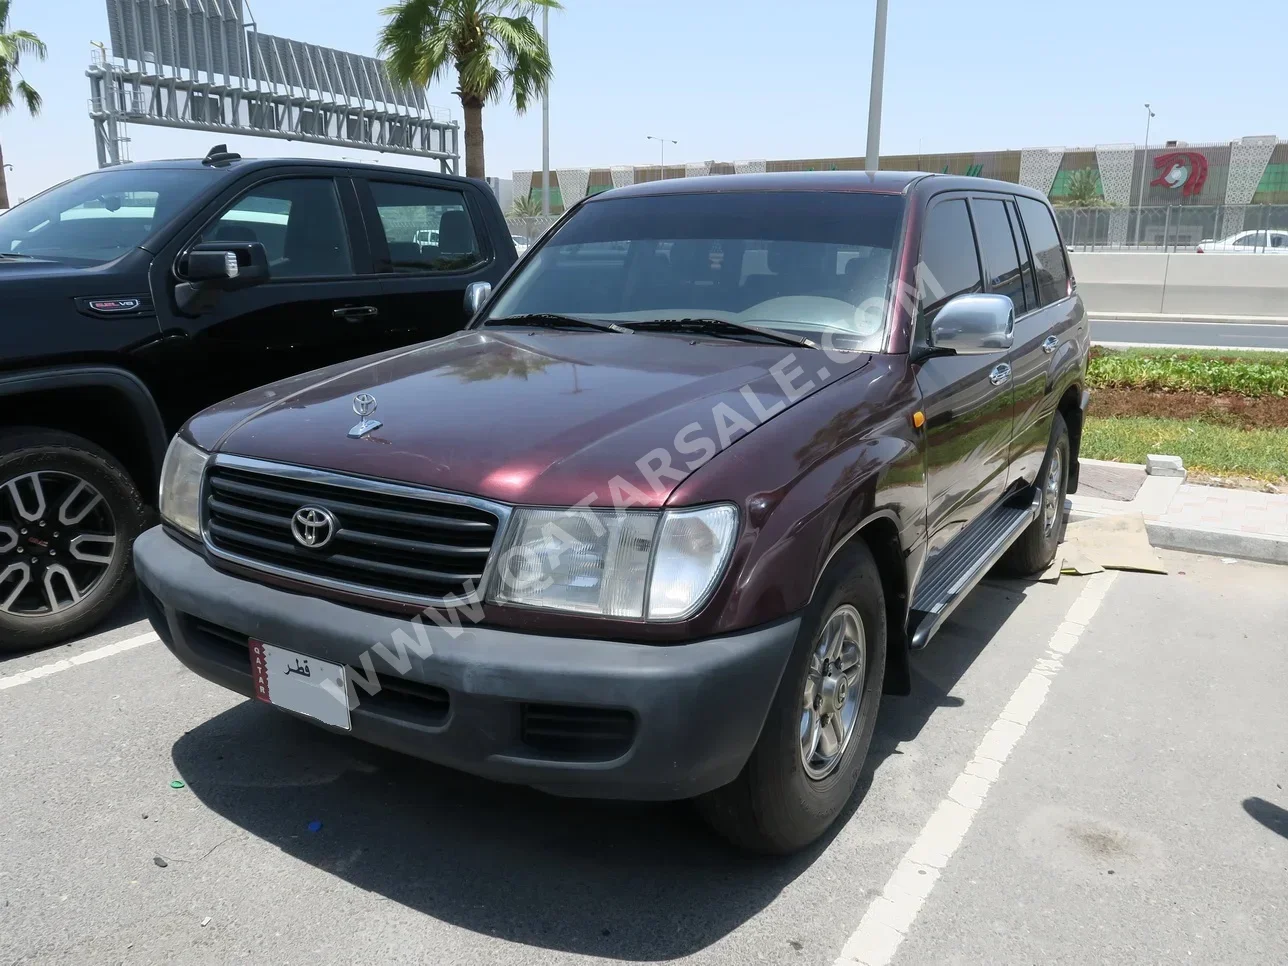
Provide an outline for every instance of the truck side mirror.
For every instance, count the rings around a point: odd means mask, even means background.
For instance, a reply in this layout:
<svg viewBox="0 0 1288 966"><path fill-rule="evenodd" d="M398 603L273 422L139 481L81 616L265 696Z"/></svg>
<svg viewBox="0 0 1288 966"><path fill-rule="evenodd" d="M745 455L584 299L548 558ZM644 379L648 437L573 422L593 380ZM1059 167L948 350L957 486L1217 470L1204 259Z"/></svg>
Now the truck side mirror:
<svg viewBox="0 0 1288 966"><path fill-rule="evenodd" d="M180 261L177 273L179 277L175 290L175 299L180 312L190 315L198 315L212 308L222 292L235 291L261 284L270 278L270 270L266 251L261 242L239 241L222 241L196 244Z"/></svg>
<svg viewBox="0 0 1288 966"><path fill-rule="evenodd" d="M949 350L958 355L994 353L1010 349L1013 343L1015 318L1013 303L1009 297L996 294L964 294L953 298L941 308L931 324L930 342L933 350L944 352Z"/></svg>
<svg viewBox="0 0 1288 966"><path fill-rule="evenodd" d="M465 312L470 319L475 317L491 295L492 287L490 282L482 281L470 283L467 287L464 298Z"/></svg>

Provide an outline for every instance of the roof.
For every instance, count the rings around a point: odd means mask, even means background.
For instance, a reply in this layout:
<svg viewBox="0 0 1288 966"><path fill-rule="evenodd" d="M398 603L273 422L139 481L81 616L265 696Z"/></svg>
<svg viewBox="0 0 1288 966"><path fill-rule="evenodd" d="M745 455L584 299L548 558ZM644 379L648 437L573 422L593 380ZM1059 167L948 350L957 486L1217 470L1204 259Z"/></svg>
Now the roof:
<svg viewBox="0 0 1288 966"><path fill-rule="evenodd" d="M754 192L791 190L810 191L859 191L889 193L901 193L915 180L927 175L923 172L890 172L837 171L833 172L787 172L729 175L711 175L644 182L611 190L613 198L674 194L728 192ZM594 197L606 196L611 192L604 192Z"/></svg>
<svg viewBox="0 0 1288 966"><path fill-rule="evenodd" d="M243 173L247 171L284 165L317 167L333 169L361 169L372 172L421 175L431 175L463 181L470 180L460 176L440 174L438 171L357 161L311 158L279 157L275 158L245 158L215 165L206 165L202 159L190 158L135 162L128 163L129 169L201 169L229 173Z"/></svg>
<svg viewBox="0 0 1288 966"><path fill-rule="evenodd" d="M599 193L590 199L658 196L663 195L727 192L806 191L862 192L900 194L919 182L933 184L936 190L990 190L1043 197L1038 193L1015 183L984 178L948 175L918 171L882 171L874 172L856 171L788 172L690 177L644 182Z"/></svg>

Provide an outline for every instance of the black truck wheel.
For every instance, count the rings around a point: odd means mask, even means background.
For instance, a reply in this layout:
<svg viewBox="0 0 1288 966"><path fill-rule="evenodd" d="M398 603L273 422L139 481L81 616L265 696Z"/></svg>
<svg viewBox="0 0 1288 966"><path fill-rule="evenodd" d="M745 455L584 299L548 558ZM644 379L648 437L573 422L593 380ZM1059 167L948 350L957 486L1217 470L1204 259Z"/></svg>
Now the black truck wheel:
<svg viewBox="0 0 1288 966"><path fill-rule="evenodd" d="M137 487L120 463L89 441L69 433L37 429L0 431L0 652L25 650L56 643L85 631L105 617L122 600L132 586L131 545L143 526L146 512Z"/></svg>
<svg viewBox="0 0 1288 966"><path fill-rule="evenodd" d="M786 854L804 847L823 834L845 807L855 789L870 745L882 690L886 656L887 625L883 590L877 566L868 548L860 540L841 551L827 569L804 616L793 651L759 739L747 764L734 782L697 799L698 810L717 831L741 848L767 853Z"/></svg>
<svg viewBox="0 0 1288 966"><path fill-rule="evenodd" d="M1044 571L1053 561L1060 541L1065 498L1068 484L1070 452L1070 441L1066 423L1058 411L1054 418L1049 446L1037 479L1041 492L1041 508L1038 515L1013 544L999 562L1001 572L1017 576L1027 576Z"/></svg>

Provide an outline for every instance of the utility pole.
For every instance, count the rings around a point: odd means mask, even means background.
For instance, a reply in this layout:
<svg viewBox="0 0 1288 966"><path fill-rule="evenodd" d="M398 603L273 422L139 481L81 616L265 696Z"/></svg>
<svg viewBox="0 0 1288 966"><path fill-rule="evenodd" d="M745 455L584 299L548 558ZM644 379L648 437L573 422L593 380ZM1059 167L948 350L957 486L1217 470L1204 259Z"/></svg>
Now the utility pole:
<svg viewBox="0 0 1288 966"><path fill-rule="evenodd" d="M877 0L876 7L868 124L865 164L865 170L870 172L878 170L879 165L880 134L884 71L888 0Z"/></svg>
<svg viewBox="0 0 1288 966"><path fill-rule="evenodd" d="M652 136L650 135L645 138L651 140L655 140L659 142L661 149L660 180L665 179L665 144L670 143L674 145L678 144L678 141L658 136Z"/></svg>
<svg viewBox="0 0 1288 966"><path fill-rule="evenodd" d="M1141 178L1141 183L1138 196L1138 204L1135 237L1135 243L1139 247L1141 236L1141 223L1143 207L1143 198L1147 181L1148 141L1149 141L1150 123L1155 115L1147 101L1144 106L1147 112L1147 122L1145 136L1145 140L1142 151Z"/></svg>
<svg viewBox="0 0 1288 966"><path fill-rule="evenodd" d="M543 159L542 182L542 216L550 216L550 162L549 139L549 93L547 84L543 96L542 119L542 153ZM542 32L543 42L549 52L548 33L549 7L542 7Z"/></svg>

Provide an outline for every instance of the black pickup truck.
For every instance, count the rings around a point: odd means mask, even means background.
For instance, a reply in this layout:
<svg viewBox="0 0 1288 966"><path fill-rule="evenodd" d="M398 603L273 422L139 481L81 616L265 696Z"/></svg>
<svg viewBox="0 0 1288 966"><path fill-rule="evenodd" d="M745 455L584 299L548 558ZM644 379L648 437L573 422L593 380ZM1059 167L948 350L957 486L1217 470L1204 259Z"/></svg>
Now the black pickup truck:
<svg viewBox="0 0 1288 966"><path fill-rule="evenodd" d="M321 160L244 160L219 145L204 159L138 163L99 171L65 182L0 215L0 637L0 652L46 645L91 627L120 601L131 585L131 545L149 519L168 438L191 414L219 400L265 383L344 360L447 335L465 324L464 292L472 282L497 283L517 257L498 202L483 182L413 170Z"/></svg>

